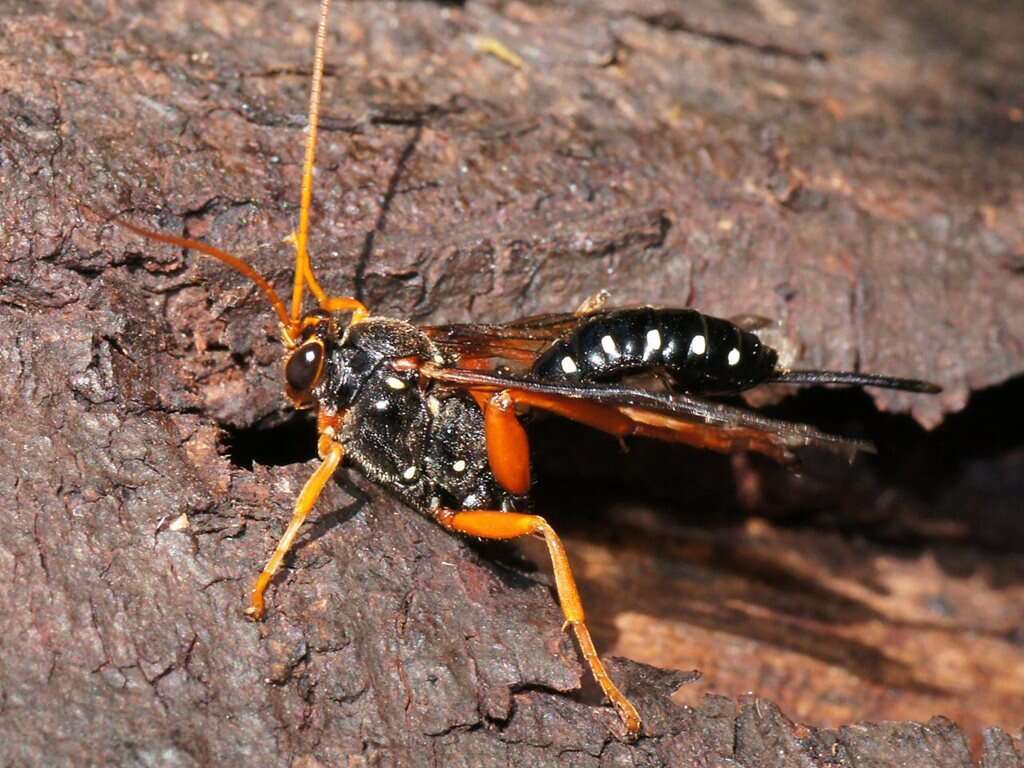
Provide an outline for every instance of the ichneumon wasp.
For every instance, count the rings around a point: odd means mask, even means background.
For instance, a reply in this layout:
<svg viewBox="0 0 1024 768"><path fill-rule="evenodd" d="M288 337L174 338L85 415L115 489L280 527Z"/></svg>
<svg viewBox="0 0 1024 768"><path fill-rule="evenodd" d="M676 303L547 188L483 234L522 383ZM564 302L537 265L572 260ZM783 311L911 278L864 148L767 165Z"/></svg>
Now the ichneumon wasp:
<svg viewBox="0 0 1024 768"><path fill-rule="evenodd" d="M263 275L243 260L203 242L154 231L120 220L117 224L148 239L196 251L222 261L257 284L279 318L283 332L285 393L296 408L316 410L320 464L299 494L291 522L253 587L248 614L255 619L263 617L265 592L327 482L344 460L449 531L487 539L511 539L534 534L546 542L567 627L571 627L596 681L616 709L630 738L640 735L641 717L607 674L591 640L567 554L557 534L543 518L530 513L531 464L527 435L519 419L530 412L552 412L621 438L643 436L724 452L755 451L786 463L796 447L812 446L850 456L872 447L868 443L830 435L806 425L778 421L707 397L737 393L765 383L867 385L924 393L938 392L938 387L923 381L849 372L786 370L749 321L726 321L690 309L606 308L603 292L572 313L535 316L500 325L467 324L420 327L401 320L376 316L356 298L329 295L317 280L309 257L308 240L319 109L329 0L322 0L312 83L299 224L291 240L297 254L290 308ZM304 310L305 290L314 294L316 309Z"/></svg>

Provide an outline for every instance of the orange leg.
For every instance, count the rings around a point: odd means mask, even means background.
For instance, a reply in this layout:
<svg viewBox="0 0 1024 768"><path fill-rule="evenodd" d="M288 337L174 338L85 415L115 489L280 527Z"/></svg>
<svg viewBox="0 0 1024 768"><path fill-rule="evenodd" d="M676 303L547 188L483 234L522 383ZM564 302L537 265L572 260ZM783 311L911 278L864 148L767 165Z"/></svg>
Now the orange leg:
<svg viewBox="0 0 1024 768"><path fill-rule="evenodd" d="M524 495L529 491L531 478L530 455L527 435L515 412L513 399L509 391L502 391L488 398L476 397L477 401L484 413L485 431L489 463L496 480L506 490L515 495Z"/></svg>
<svg viewBox="0 0 1024 768"><path fill-rule="evenodd" d="M506 490L516 495L524 495L529 491L531 474L529 445L525 430L518 420L515 405L520 404L539 407L621 437L634 433L634 424L629 418L606 406L579 400L564 400L526 391L508 389L489 395L478 390L470 391L483 413L489 463L496 480Z"/></svg>
<svg viewBox="0 0 1024 768"><path fill-rule="evenodd" d="M252 593L250 606L245 613L257 621L262 618L265 610L264 593L280 566L283 559L291 548L299 530L318 499L324 487L333 475L340 463L343 456L343 449L341 444L334 441L326 435L321 435L317 448L323 462L305 484L296 502L292 519L274 552L255 583Z"/></svg>
<svg viewBox="0 0 1024 768"><path fill-rule="evenodd" d="M577 308L573 313L577 316L584 316L595 313L603 309L606 305L610 297L610 292L604 288L594 294L586 298Z"/></svg>
<svg viewBox="0 0 1024 768"><path fill-rule="evenodd" d="M544 538L552 562L557 592L567 625L572 627L584 657L603 692L615 707L631 739L639 735L642 724L637 710L613 682L597 654L584 620L584 611L564 546L560 539L544 518L528 514L483 510L462 511L440 508L435 513L436 518L443 527L464 534L486 539L512 539L528 535L539 535Z"/></svg>

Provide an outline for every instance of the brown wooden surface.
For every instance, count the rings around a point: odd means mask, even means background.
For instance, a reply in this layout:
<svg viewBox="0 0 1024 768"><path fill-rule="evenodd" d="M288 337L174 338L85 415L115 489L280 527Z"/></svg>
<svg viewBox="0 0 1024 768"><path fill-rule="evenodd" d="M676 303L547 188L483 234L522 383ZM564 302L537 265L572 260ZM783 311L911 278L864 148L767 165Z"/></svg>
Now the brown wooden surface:
<svg viewBox="0 0 1024 768"><path fill-rule="evenodd" d="M630 747L609 736L610 711L596 707L543 576L506 548L482 548L454 539L371 487L332 486L287 573L273 587L265 625L243 620L244 593L281 532L313 451L310 429L283 404L274 321L255 290L229 271L105 226L76 203L100 203L143 224L198 236L247 257L283 285L291 273L282 239L295 224L315 3L0 3L0 500L7 511L0 546L0 764L322 765L965 766L1000 768L1024 764L1024 510L1021 372L1024 368L1024 21L1019 4L789 2L348 3L334 9L313 244L322 280L336 291L358 291L377 311L430 322L498 319L571 307L606 286L621 303L689 304L717 315L752 313L780 320L776 340L799 364L930 377L947 387L941 398L820 392L782 402L777 413L875 439L883 452L850 468L810 457L801 478L742 456L731 460L641 443L622 456L612 440L552 421L536 425L539 510L567 535L600 649L659 667L702 670L700 681L623 661L613 668L645 713L649 737Z"/></svg>

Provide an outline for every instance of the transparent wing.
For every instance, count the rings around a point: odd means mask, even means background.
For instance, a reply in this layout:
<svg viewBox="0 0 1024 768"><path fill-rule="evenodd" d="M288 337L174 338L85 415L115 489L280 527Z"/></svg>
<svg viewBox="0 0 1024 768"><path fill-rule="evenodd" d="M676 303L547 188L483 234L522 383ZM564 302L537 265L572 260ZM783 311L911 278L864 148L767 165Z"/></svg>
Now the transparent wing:
<svg viewBox="0 0 1024 768"><path fill-rule="evenodd" d="M523 318L504 324L458 324L427 326L422 329L441 349L446 356L473 362L484 367L494 369L505 363L521 365L531 363L549 344L576 328L580 323L592 319L595 314L552 313Z"/></svg>

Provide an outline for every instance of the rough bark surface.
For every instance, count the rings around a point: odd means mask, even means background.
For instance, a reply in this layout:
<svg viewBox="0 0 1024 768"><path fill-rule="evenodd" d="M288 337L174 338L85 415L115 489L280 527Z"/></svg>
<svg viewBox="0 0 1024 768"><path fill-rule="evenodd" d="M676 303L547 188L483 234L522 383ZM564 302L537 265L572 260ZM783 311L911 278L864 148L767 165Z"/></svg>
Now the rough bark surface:
<svg viewBox="0 0 1024 768"><path fill-rule="evenodd" d="M257 291L231 270L128 236L80 206L101 205L143 224L202 238L250 259L283 288L291 277L284 237L295 223L316 2L174 2L0 2L0 501L6 514L0 551L0 765L740 766L745 767L1024 766L1024 454L1020 375L1024 366L1024 17L1018 3L789 2L594 2L340 3L333 13L314 228L317 271L335 293L358 292L376 311L426 321L495 320L568 307L606 286L620 303L690 304L717 315L752 313L780 320L777 341L802 365L930 377L947 387L939 398L823 392L782 403L779 413L880 440L882 455L851 468L811 462L801 479L761 463L638 444L625 456L604 439L563 423L538 425L539 509L567 534L600 648L659 666L703 671L703 678L619 659L612 668L645 715L645 738L627 745L588 686L544 574L511 551L457 541L356 477L329 487L289 566L271 589L268 620L254 625L242 616L246 590L274 545L312 463L313 431L283 406L275 322Z"/></svg>

